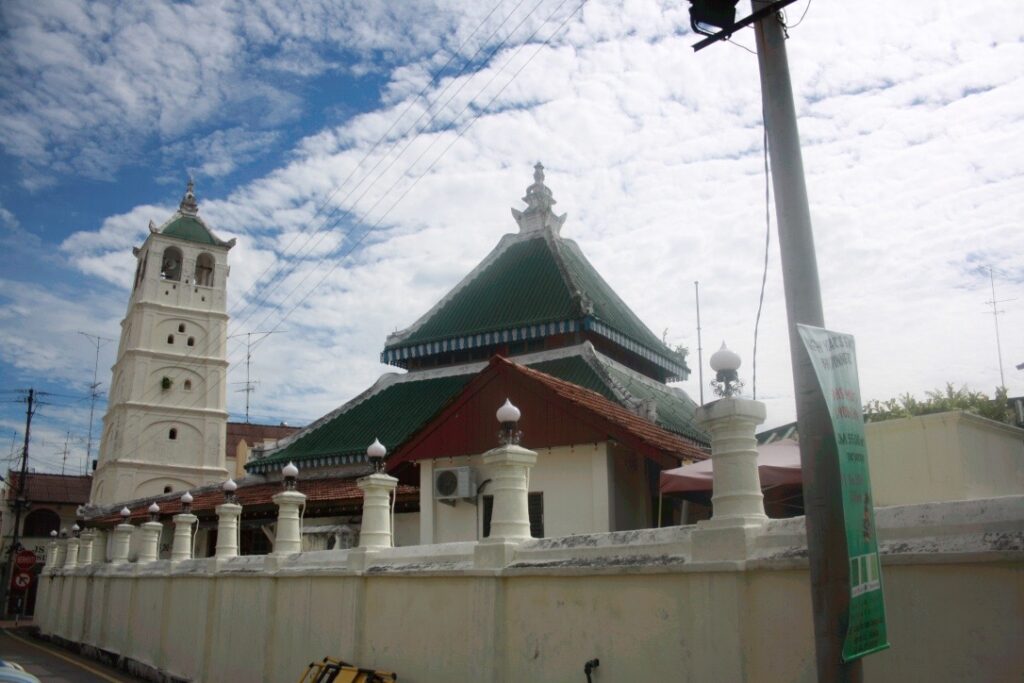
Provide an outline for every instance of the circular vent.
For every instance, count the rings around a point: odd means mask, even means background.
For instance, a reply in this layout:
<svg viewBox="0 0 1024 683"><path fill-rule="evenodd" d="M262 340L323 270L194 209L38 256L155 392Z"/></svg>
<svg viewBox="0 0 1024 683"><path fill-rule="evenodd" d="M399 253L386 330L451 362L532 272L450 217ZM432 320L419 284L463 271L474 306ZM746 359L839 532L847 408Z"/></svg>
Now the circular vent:
<svg viewBox="0 0 1024 683"><path fill-rule="evenodd" d="M438 473L435 484L436 490L441 496L451 496L456 492L458 485L458 478L455 472L450 470L446 470Z"/></svg>

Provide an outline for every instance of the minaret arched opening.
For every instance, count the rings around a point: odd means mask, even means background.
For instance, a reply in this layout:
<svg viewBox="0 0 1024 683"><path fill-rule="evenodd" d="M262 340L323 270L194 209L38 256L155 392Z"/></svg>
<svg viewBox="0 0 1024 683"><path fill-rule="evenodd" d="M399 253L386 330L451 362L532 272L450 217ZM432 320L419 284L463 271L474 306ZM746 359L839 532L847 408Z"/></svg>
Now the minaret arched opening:
<svg viewBox="0 0 1024 683"><path fill-rule="evenodd" d="M195 276L195 284L201 286L212 287L214 283L214 270L215 262L214 258L211 254L204 252L198 256L196 261Z"/></svg>
<svg viewBox="0 0 1024 683"><path fill-rule="evenodd" d="M171 246L164 250L163 255L161 269L161 276L167 280L180 281L182 273L182 268L183 256L181 251L178 247Z"/></svg>

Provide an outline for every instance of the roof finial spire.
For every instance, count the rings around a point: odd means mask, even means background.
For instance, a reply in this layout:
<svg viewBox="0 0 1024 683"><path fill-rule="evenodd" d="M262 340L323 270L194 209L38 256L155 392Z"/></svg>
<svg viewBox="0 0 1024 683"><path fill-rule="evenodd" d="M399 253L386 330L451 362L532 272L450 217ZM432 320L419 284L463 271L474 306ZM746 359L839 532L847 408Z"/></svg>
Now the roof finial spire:
<svg viewBox="0 0 1024 683"><path fill-rule="evenodd" d="M565 219L567 215L556 216L551 209L556 202L551 191L544 183L545 177L543 164L538 161L535 165L533 177L534 183L527 188L526 195L521 199L529 206L526 210L521 212L513 209L513 215L520 227L521 232L534 232L546 227L553 229L557 233Z"/></svg>
<svg viewBox="0 0 1024 683"><path fill-rule="evenodd" d="M186 192L181 201L179 207L179 211L183 214L193 216L197 215L198 211L198 206L194 191L194 181L191 174L187 182Z"/></svg>

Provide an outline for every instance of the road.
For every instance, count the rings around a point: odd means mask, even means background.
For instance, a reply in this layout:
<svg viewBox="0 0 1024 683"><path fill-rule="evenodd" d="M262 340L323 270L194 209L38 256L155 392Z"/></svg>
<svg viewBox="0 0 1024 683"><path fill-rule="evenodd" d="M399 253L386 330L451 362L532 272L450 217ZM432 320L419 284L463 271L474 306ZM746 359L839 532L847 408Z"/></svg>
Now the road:
<svg viewBox="0 0 1024 683"><path fill-rule="evenodd" d="M0 658L18 663L44 683L136 683L141 680L105 666L99 662L81 657L70 652L34 638L25 632L2 627L0 631Z"/></svg>

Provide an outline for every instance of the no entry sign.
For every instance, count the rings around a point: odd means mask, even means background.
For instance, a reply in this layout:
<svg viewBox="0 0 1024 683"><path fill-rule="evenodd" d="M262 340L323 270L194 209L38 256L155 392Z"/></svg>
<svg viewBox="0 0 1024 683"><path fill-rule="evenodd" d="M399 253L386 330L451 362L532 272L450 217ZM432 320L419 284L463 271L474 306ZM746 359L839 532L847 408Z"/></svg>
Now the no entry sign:
<svg viewBox="0 0 1024 683"><path fill-rule="evenodd" d="M22 549L16 553L14 564L17 569L27 572L36 566L37 560L35 553L29 550Z"/></svg>

